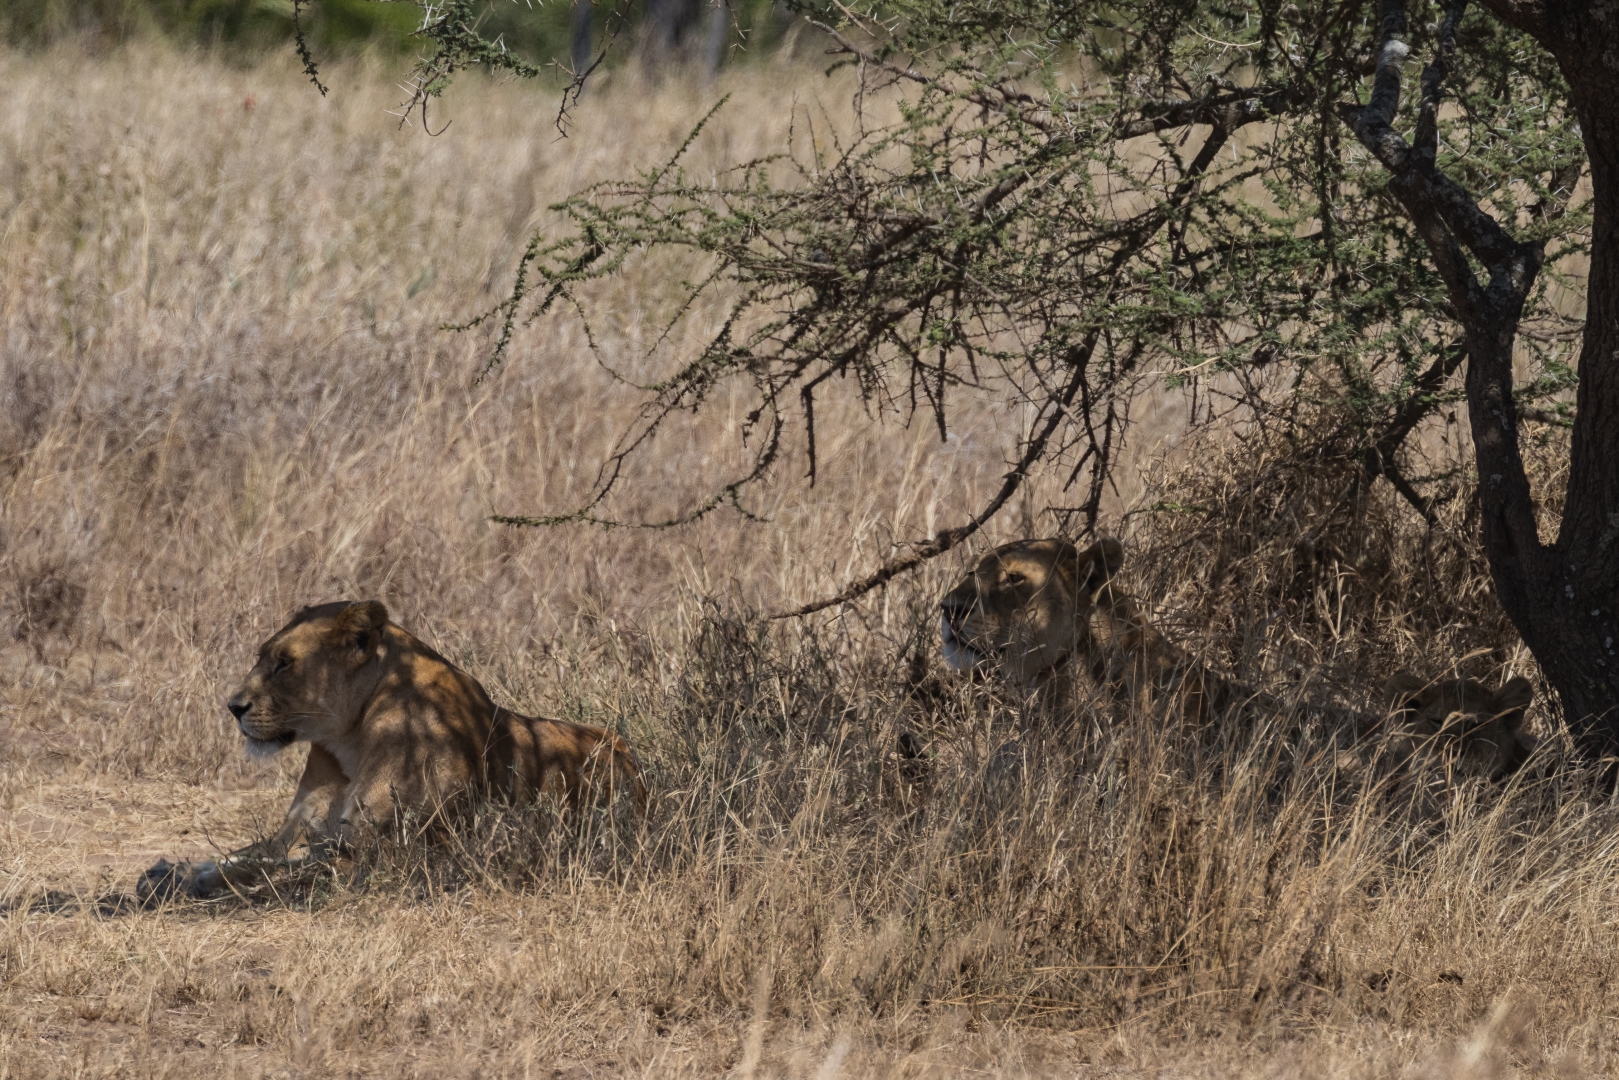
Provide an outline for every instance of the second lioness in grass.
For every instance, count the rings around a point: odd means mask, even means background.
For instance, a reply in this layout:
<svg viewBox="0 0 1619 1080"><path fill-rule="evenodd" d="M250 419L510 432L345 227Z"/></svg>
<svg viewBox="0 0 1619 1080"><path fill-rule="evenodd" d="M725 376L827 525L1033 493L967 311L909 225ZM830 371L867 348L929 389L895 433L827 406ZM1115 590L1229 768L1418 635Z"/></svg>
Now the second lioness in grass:
<svg viewBox="0 0 1619 1080"><path fill-rule="evenodd" d="M1122 545L1107 538L1083 550L1062 539L1025 539L1002 545L987 553L942 602L941 638L945 660L957 670L993 668L1013 684L1033 691L1066 681L1075 665L1122 700L1147 708L1165 707L1188 720L1201 723L1228 707L1234 695L1228 685L1172 643L1146 618L1136 601L1113 582L1123 561Z"/></svg>

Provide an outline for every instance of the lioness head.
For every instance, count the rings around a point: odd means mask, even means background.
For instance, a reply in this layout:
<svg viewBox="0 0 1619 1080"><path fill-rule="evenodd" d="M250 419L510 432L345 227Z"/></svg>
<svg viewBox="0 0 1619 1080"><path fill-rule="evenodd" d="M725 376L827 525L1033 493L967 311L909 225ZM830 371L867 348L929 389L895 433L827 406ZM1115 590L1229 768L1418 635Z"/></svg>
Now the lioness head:
<svg viewBox="0 0 1619 1080"><path fill-rule="evenodd" d="M1427 747L1455 749L1466 764L1496 780L1519 767L1533 748L1533 738L1523 730L1525 710L1533 699L1533 686L1524 677L1514 677L1494 691L1471 679L1429 681L1405 671L1391 677L1384 689L1396 730L1413 743L1413 751Z"/></svg>
<svg viewBox="0 0 1619 1080"><path fill-rule="evenodd" d="M1123 552L1117 540L1105 539L1082 551L1066 540L1019 540L991 550L942 601L942 647L947 664L959 671L994 664L1011 681L1029 684L1085 649L1090 635L1089 624L1094 595L1119 570Z"/></svg>
<svg viewBox="0 0 1619 1080"><path fill-rule="evenodd" d="M312 742L340 738L352 727L380 677L380 665L374 664L388 619L387 608L378 601L354 602L343 601L305 608L260 647L257 662L227 703L251 754L269 756L296 741Z"/></svg>

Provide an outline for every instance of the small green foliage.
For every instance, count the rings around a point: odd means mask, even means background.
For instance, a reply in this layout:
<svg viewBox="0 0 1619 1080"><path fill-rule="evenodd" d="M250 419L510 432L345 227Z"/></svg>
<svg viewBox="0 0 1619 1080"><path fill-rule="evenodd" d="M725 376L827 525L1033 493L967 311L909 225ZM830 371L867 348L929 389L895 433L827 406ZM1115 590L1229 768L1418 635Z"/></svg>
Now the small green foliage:
<svg viewBox="0 0 1619 1080"><path fill-rule="evenodd" d="M412 94L404 109L406 119L415 109L420 111L423 129L434 135L428 123L428 106L431 99L439 97L457 72L479 67L490 73L505 72L523 78L534 78L540 69L506 49L502 41L485 39L479 28L482 5L473 0L424 0L419 4L423 19L415 34L433 45L433 52L418 64L410 87Z"/></svg>

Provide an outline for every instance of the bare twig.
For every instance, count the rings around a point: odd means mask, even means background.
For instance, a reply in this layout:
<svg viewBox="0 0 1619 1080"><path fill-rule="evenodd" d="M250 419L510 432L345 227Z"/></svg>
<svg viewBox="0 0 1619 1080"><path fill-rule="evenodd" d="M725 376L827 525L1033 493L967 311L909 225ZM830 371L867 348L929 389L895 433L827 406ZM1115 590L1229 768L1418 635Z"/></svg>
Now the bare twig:
<svg viewBox="0 0 1619 1080"><path fill-rule="evenodd" d="M888 562L869 575L852 583L835 595L771 617L777 619L805 616L839 604L849 602L885 585L890 580L955 547L976 533L1001 510L1026 480L1029 471L1044 455L1049 442L1083 384L1085 363L1077 363L1063 392L1046 403L1043 422L1025 445L1024 452L1012 470L1004 475L1002 486L984 508L965 524L939 532L932 538L914 547L909 555ZM1087 354L1094 350L1101 329L1093 327L1082 350Z"/></svg>

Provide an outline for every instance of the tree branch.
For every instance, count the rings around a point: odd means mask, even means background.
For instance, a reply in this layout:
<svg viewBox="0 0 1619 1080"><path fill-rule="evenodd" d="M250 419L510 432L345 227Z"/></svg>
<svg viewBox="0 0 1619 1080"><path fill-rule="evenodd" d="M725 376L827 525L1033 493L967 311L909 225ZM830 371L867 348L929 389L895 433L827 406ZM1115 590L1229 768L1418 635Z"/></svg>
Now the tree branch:
<svg viewBox="0 0 1619 1080"><path fill-rule="evenodd" d="M1382 475L1390 482L1395 489L1416 511L1431 527L1439 522L1432 500L1420 494L1394 465L1390 463L1383 467Z"/></svg>
<svg viewBox="0 0 1619 1080"><path fill-rule="evenodd" d="M984 90L973 90L962 94L963 99L1019 121L1047 134L1055 134L1056 130L1050 123L1030 115L1028 107L1039 107L1032 96L1005 86L993 87L997 96L992 96ZM873 52L858 45L843 36L830 25L811 19L809 23L832 38L837 47L826 50L831 55L842 54L856 56L861 62L899 78L926 86L939 86L939 79L912 68L895 64Z"/></svg>
<svg viewBox="0 0 1619 1080"><path fill-rule="evenodd" d="M1445 348L1430 366L1412 385L1410 394L1380 436L1365 452L1362 464L1370 478L1385 475L1385 469L1393 466L1396 451L1416 425L1432 413L1437 405L1434 398L1448 378L1458 369L1468 356L1465 340L1456 342Z"/></svg>
<svg viewBox="0 0 1619 1080"><path fill-rule="evenodd" d="M887 584L890 580L951 549L978 532L1009 500L1019 489L1033 466L1044 456L1048 443L1064 417L1083 383L1087 365L1101 334L1101 327L1093 327L1076 354L1072 376L1060 394L1054 396L1046 402L1044 422L1025 446L1024 452L1012 470L1005 474L1001 488L985 507L965 524L938 532L933 538L913 547L909 555L887 562L872 573L852 583L835 595L774 616L773 619L800 617L851 601Z"/></svg>
<svg viewBox="0 0 1619 1080"><path fill-rule="evenodd" d="M1140 117L1120 125L1118 136L1126 139L1192 125L1205 124L1233 132L1244 125L1281 115L1295 100L1298 92L1292 87L1269 87L1195 99L1154 101L1143 104Z"/></svg>
<svg viewBox="0 0 1619 1080"><path fill-rule="evenodd" d="M1469 359L1466 390L1480 483L1486 549L1490 554L1497 594L1510 617L1522 629L1526 626L1544 547L1539 541L1530 488L1519 448L1515 404L1512 392L1512 349L1522 311L1545 255L1541 244L1516 242L1463 188L1437 168L1437 123L1443 85L1454 61L1458 28L1468 0L1447 0L1434 58L1423 73L1414 149L1392 129L1400 92L1400 65L1409 51L1400 39L1405 27L1404 9L1399 0L1383 0L1380 57L1370 104L1340 107L1340 113L1362 143L1391 173L1390 189L1427 243L1463 326ZM1460 250L1463 243L1479 260L1491 279L1483 288ZM1381 451L1375 464L1401 490L1401 480Z"/></svg>
<svg viewBox="0 0 1619 1080"><path fill-rule="evenodd" d="M1394 178L1391 186L1433 255L1438 270L1461 311L1472 311L1481 299L1479 285L1433 195L1433 181L1444 176L1435 169L1433 159L1415 153L1393 127L1401 90L1401 67L1410 51L1401 38L1405 32L1404 7L1398 0L1384 0L1381 22L1381 40L1371 102L1363 106L1342 105L1339 113L1364 146L1387 168ZM1441 82L1436 78L1425 88L1437 96Z"/></svg>
<svg viewBox="0 0 1619 1080"><path fill-rule="evenodd" d="M1295 87L1288 87L1232 88L1227 93L1198 98L1144 102L1140 116L1121 124L1112 134L1125 139L1203 123L1232 132L1247 124L1277 116L1298 97ZM996 97L981 89L964 93L963 99L1019 121L1051 136L1061 133L1055 125L1032 114L1043 107L1036 97L1004 85L992 86ZM837 45L827 52L854 56L864 63L899 78L926 86L938 86L940 80L916 69L894 63L851 41L827 24L810 19L810 24L830 36Z"/></svg>

